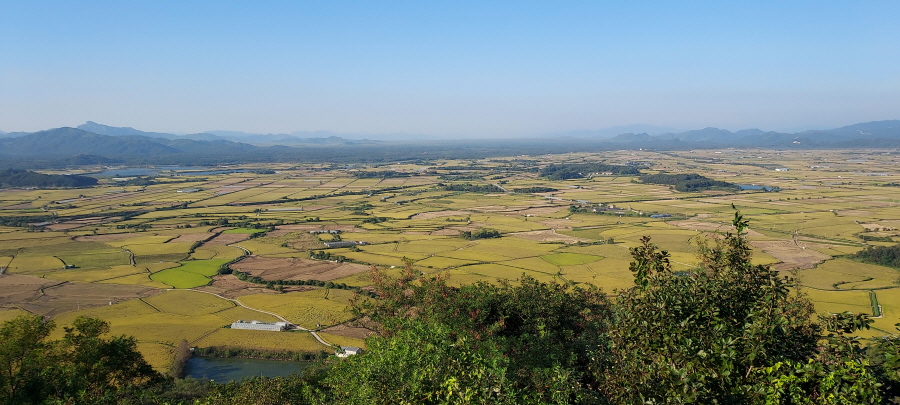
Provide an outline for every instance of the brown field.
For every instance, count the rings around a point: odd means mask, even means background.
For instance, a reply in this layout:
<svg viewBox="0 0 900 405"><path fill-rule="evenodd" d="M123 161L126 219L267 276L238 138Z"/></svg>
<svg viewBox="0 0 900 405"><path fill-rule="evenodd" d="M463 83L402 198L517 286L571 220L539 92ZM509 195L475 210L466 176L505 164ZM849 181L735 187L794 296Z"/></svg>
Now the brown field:
<svg viewBox="0 0 900 405"><path fill-rule="evenodd" d="M0 307L7 308L17 307L17 304L28 302L38 299L41 295L41 289L47 287L63 283L59 281L25 275L7 274L5 275L0 275Z"/></svg>
<svg viewBox="0 0 900 405"><path fill-rule="evenodd" d="M131 299L151 296L160 293L159 289L130 285L64 282L44 288L43 293L25 302L20 302L21 308L33 313L51 317L61 313L94 307L109 305Z"/></svg>
<svg viewBox="0 0 900 405"><path fill-rule="evenodd" d="M456 229L444 228L446 229L442 229L431 232L430 235L439 236L457 236L459 235L461 231L457 229Z"/></svg>
<svg viewBox="0 0 900 405"><path fill-rule="evenodd" d="M340 324L342 325L337 325L323 329L322 328L322 332L328 333L328 334L358 339L364 339L374 334L371 330L365 328L349 326L345 324Z"/></svg>
<svg viewBox="0 0 900 405"><path fill-rule="evenodd" d="M327 281L345 277L367 271L368 267L360 264L344 263L334 263L326 261L313 260L298 258L268 258L256 256L251 256L231 265L232 268L268 280L316 280Z"/></svg>
<svg viewBox="0 0 900 405"><path fill-rule="evenodd" d="M213 277L213 282L209 285L196 288L198 290L218 294L228 298L235 298L247 295L256 294L277 294L275 291L267 289L264 286L238 280L234 275L221 275ZM301 292L315 289L318 287L306 286L284 286L284 292Z"/></svg>
<svg viewBox="0 0 900 405"><path fill-rule="evenodd" d="M832 257L811 249L804 249L796 244L792 241L751 241L751 245L756 249L761 250L782 262L771 266L776 270L809 269L826 260Z"/></svg>

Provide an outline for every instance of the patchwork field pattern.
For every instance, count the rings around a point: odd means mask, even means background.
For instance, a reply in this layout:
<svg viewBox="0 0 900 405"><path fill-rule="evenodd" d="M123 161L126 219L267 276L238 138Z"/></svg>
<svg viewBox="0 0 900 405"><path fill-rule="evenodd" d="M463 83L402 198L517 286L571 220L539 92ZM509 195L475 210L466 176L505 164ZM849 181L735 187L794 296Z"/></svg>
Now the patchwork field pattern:
<svg viewBox="0 0 900 405"><path fill-rule="evenodd" d="M754 248L754 261L796 278L819 312L851 311L873 313L876 300L884 317L875 319L872 336L894 332L893 324L900 320L900 271L861 263L842 257L869 246L894 244L900 237L900 174L892 156L864 150L822 151L697 151L672 152L626 151L489 159L430 161L383 166L328 167L320 165L279 165L275 174L239 173L195 177L184 175L199 192L177 193L186 186L164 177L145 187L116 187L106 178L95 188L71 190L2 190L0 217L39 218L52 206L58 218L40 227L0 227L0 320L26 312L53 317L62 325L81 313L110 320L114 332L137 336L141 349L160 368L171 358L171 347L183 338L196 344L319 350L308 334L290 332L280 344L273 335L249 335L222 328L237 319L277 320L213 295L183 289L196 289L236 299L251 307L276 313L305 327L329 326L328 337L340 344L362 345L363 335L343 323L353 317L347 309L352 287L369 287L371 267L396 276L408 265L422 275L446 274L453 285L504 280L513 283L524 275L549 282L597 286L609 293L633 286L629 251L645 236L670 253L673 269L688 270L697 266L698 242L714 243L723 233L732 232L733 204L750 220L749 240ZM583 162L642 165L645 171L695 172L733 183L777 187L779 191L681 193L664 186L640 183L635 176L593 176L557 181L540 178L533 169L552 163ZM506 189L548 187L558 191L537 193L450 191L465 183L477 185L500 184ZM500 238L465 240L460 235L482 229L497 230ZM358 170L392 170L403 177L357 178ZM308 285L276 285L274 281L319 280L337 288ZM262 279L261 284L242 281L221 271L237 270ZM323 242L352 242L329 249ZM54 208L63 200L75 207ZM791 170L775 172L772 167L787 167Z"/></svg>

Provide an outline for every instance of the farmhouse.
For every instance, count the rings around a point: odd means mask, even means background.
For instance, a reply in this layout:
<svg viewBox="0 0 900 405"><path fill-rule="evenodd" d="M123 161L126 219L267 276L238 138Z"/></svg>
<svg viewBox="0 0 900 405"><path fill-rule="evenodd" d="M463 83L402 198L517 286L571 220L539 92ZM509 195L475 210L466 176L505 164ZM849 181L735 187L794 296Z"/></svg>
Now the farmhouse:
<svg viewBox="0 0 900 405"><path fill-rule="evenodd" d="M352 355L356 355L362 353L362 349L358 347L348 346L341 346L340 349L335 351L335 356L345 358Z"/></svg>
<svg viewBox="0 0 900 405"><path fill-rule="evenodd" d="M266 323L257 321L255 320L248 322L242 320L238 320L238 321L231 324L232 329L258 330L273 331L281 331L286 330L289 324L286 322Z"/></svg>

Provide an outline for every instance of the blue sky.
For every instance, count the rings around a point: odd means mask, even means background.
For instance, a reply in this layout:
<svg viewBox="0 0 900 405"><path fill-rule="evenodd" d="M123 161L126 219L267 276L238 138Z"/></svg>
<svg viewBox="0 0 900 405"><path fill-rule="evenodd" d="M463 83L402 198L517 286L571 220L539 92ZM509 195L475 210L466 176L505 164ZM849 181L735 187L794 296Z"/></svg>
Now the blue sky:
<svg viewBox="0 0 900 405"><path fill-rule="evenodd" d="M320 130L373 134L401 132L441 136L502 137L645 124L691 129L700 127L783 129L838 126L870 120L900 119L900 1L611 2L387 1L208 1L20 1L0 0L0 131L28 131L80 124L87 120L154 131L186 133L222 129L272 133Z"/></svg>

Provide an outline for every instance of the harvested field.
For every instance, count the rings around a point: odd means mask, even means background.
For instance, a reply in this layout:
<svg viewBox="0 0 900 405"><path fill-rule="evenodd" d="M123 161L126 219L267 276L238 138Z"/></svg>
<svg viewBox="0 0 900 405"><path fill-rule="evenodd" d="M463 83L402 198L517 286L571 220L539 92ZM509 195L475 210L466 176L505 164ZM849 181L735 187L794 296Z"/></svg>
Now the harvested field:
<svg viewBox="0 0 900 405"><path fill-rule="evenodd" d="M544 230L540 231L532 231L512 233L508 236L513 236L528 240L540 242L563 242L568 244L572 244L580 242L591 242L591 239L581 238L559 234L554 230Z"/></svg>
<svg viewBox="0 0 900 405"><path fill-rule="evenodd" d="M340 336L357 339L364 339L374 334L374 332L366 328L349 326L345 324L337 325L328 328L322 329L322 332L332 335Z"/></svg>
<svg viewBox="0 0 900 405"><path fill-rule="evenodd" d="M112 284L66 282L42 289L43 294L27 302L21 303L21 308L33 313L45 316L52 317L60 313L101 306L108 306L123 301L143 297L148 297L156 294L161 290L140 286Z"/></svg>
<svg viewBox="0 0 900 405"><path fill-rule="evenodd" d="M60 281L52 280L26 275L21 275L7 274L5 275L0 275L0 307L8 308L13 307L18 303L29 302L34 300L40 297L42 288L62 284Z"/></svg>
<svg viewBox="0 0 900 405"><path fill-rule="evenodd" d="M826 260L832 257L811 249L804 249L796 244L792 241L751 241L752 248L761 250L782 262L771 266L776 270L809 269Z"/></svg>
<svg viewBox="0 0 900 405"><path fill-rule="evenodd" d="M246 295L257 294L277 294L275 291L267 289L263 286L239 280L234 276L229 274L216 276L212 278L212 284L196 288L196 290L209 292L221 295L228 298L234 298ZM293 289L285 288L285 291L296 291ZM315 287L309 287L310 290Z"/></svg>
<svg viewBox="0 0 900 405"><path fill-rule="evenodd" d="M430 235L437 236L458 236L460 233L460 231L456 229L442 229L431 232Z"/></svg>
<svg viewBox="0 0 900 405"><path fill-rule="evenodd" d="M251 256L231 265L231 268L268 280L313 280L328 281L367 271L369 267L360 264L342 263L295 258L268 258L256 256Z"/></svg>

